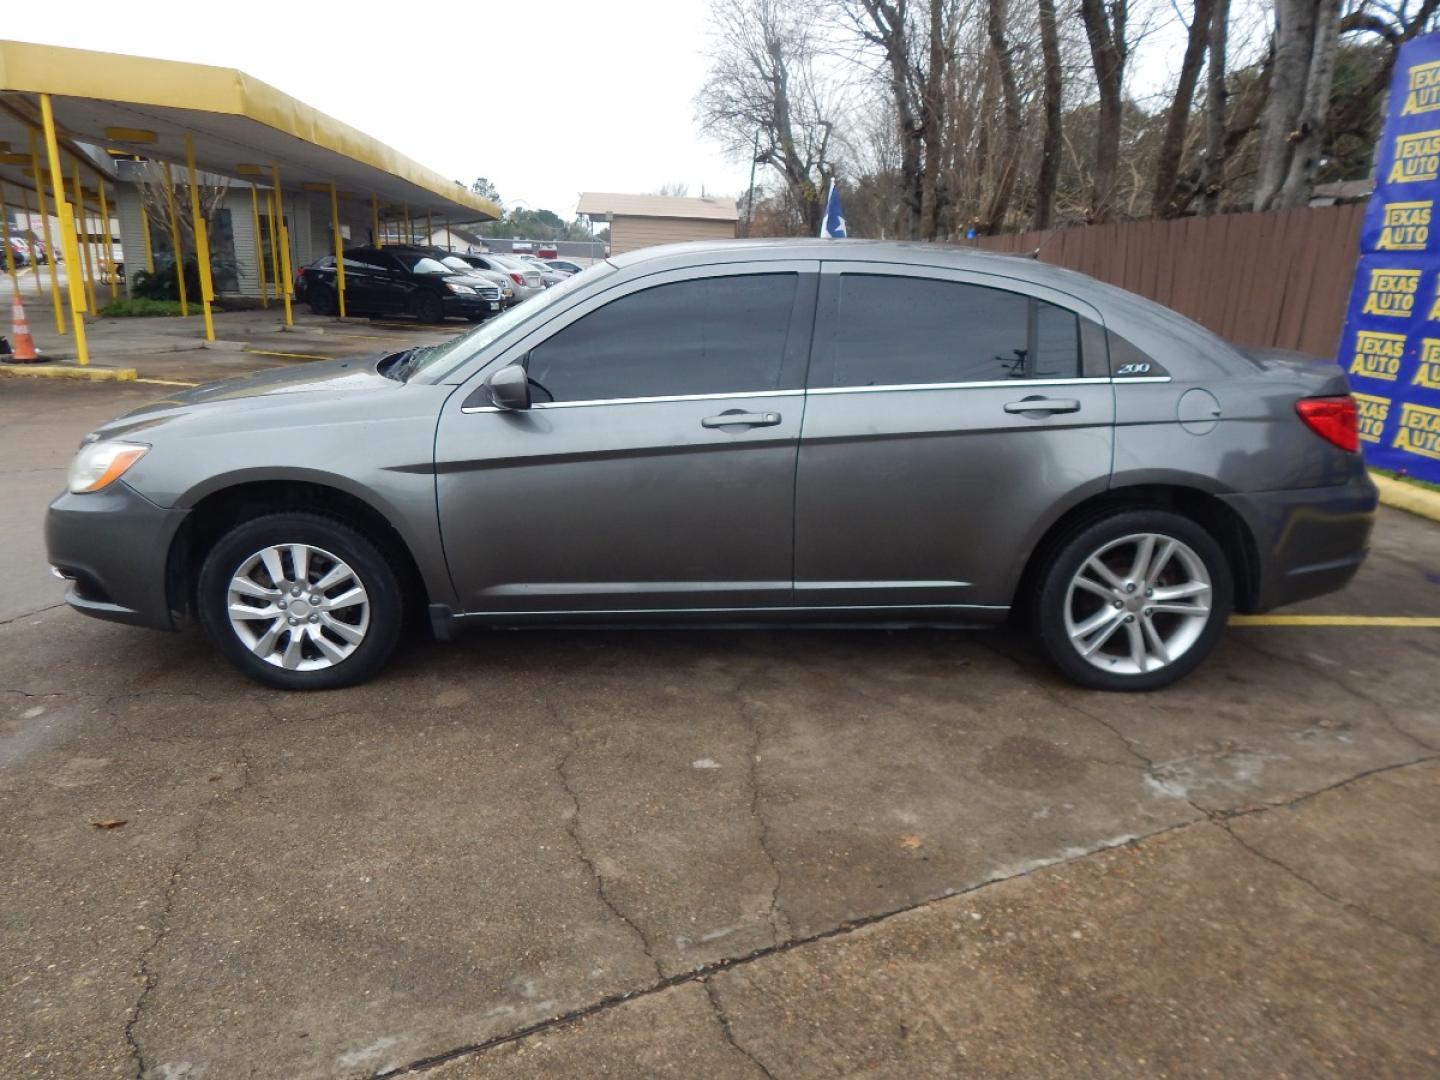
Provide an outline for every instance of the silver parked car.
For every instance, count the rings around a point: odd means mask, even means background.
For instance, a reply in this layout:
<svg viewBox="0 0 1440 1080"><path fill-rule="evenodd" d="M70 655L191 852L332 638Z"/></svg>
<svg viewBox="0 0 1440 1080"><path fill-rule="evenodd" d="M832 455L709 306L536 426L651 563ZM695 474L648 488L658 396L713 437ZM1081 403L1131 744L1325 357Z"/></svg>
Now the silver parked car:
<svg viewBox="0 0 1440 1080"><path fill-rule="evenodd" d="M521 255L513 257L519 261L526 263L537 271L541 276L543 284L548 288L559 283L570 275L554 268L536 255Z"/></svg>
<svg viewBox="0 0 1440 1080"><path fill-rule="evenodd" d="M507 256L500 256L492 253L480 254L467 253L456 255L474 267L499 272L510 278L517 303L540 295L545 291L546 286L538 271L534 267Z"/></svg>
<svg viewBox="0 0 1440 1080"><path fill-rule="evenodd" d="M1364 560L1377 497L1356 446L1356 410L1335 364L1236 349L1175 313L1107 285L1026 259L933 247L858 242L754 241L653 248L600 264L443 346L259 373L180 392L104 425L86 438L47 520L49 556L80 612L163 629L195 617L220 651L257 680L291 689L342 687L376 674L396 645L406 609L425 610L439 638L467 626L646 623L988 625L1023 611L1048 657L1075 682L1107 690L1156 689L1191 671L1214 646L1232 609L1258 612L1343 587Z"/></svg>

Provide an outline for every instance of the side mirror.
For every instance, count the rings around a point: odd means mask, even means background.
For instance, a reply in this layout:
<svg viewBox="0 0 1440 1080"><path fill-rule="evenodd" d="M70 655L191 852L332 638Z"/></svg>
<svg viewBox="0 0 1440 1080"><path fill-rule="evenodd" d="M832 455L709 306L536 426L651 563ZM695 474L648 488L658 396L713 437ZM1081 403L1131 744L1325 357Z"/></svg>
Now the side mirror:
<svg viewBox="0 0 1440 1080"><path fill-rule="evenodd" d="M506 410L528 410L531 406L531 401L528 372L522 362L514 362L497 371L486 380L493 404L497 407Z"/></svg>

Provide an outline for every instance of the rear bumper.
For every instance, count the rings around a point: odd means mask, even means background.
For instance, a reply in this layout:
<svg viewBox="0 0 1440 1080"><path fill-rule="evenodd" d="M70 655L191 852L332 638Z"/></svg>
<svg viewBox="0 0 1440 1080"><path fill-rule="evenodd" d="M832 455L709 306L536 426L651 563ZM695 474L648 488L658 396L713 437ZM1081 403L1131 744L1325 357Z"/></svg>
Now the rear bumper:
<svg viewBox="0 0 1440 1080"><path fill-rule="evenodd" d="M167 593L166 570L171 542L188 511L158 507L122 482L118 481L102 492L82 495L62 494L49 507L45 528L48 559L70 583L64 600L77 611L101 619L162 629L174 629Z"/></svg>
<svg viewBox="0 0 1440 1080"><path fill-rule="evenodd" d="M1246 609L1261 612L1339 590L1351 581L1366 557L1378 500L1377 490L1361 465L1348 483L1338 486L1221 496L1247 524L1256 549L1255 588Z"/></svg>

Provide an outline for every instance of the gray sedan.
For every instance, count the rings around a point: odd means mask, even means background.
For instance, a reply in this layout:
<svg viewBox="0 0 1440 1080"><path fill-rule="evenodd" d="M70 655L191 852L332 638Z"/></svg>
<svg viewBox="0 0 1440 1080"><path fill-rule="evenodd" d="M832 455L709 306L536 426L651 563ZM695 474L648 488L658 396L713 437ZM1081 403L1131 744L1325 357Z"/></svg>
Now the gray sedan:
<svg viewBox="0 0 1440 1080"><path fill-rule="evenodd" d="M857 242L779 241L674 246L628 254L597 265L443 346L272 371L188 390L110 422L86 438L46 522L50 558L74 608L89 615L168 630L193 619L243 672L276 687L311 690L353 684L376 674L396 646L407 610L425 613L438 638L469 626L771 624L987 625L1024 614L1049 660L1079 684L1111 690L1157 689L1193 670L1215 644L1231 611L1259 612L1343 587L1365 558L1377 496L1358 450L1355 405L1335 364L1239 350L1172 312L1086 277L1020 258L930 247Z"/></svg>

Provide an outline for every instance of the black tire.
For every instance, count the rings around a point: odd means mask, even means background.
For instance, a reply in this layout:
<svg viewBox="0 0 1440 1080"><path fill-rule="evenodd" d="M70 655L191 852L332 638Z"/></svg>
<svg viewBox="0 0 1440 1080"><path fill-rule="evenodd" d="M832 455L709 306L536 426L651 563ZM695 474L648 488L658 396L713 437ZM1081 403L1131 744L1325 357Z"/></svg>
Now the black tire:
<svg viewBox="0 0 1440 1080"><path fill-rule="evenodd" d="M320 286L311 286L307 291L307 303L312 313L321 316L334 316L338 310L338 304L336 294L330 289Z"/></svg>
<svg viewBox="0 0 1440 1080"><path fill-rule="evenodd" d="M412 297L411 304L412 313L421 322L436 324L444 321L444 311L443 304L440 298L429 292L418 292Z"/></svg>
<svg viewBox="0 0 1440 1080"><path fill-rule="evenodd" d="M1215 538L1192 519L1159 508L1120 511L1081 523L1051 549L1032 600L1031 622L1041 648L1059 670L1074 682L1091 689L1128 692L1154 690L1172 684L1197 668L1213 649L1223 631L1233 603L1233 574L1227 558ZM1125 659L1113 660L1100 650L1098 662L1084 657L1071 639L1065 620L1072 582L1091 557L1108 545L1137 534L1153 534L1181 542L1198 559L1209 579L1209 617L1196 637L1174 659L1151 671L1108 671L1104 665L1125 665ZM1148 640L1143 621L1150 617L1144 607L1135 611L1119 608L1120 625L1114 635L1127 641L1131 630ZM1126 604L1146 605L1142 583L1140 596L1115 593ZM1181 625L1182 619L1162 614L1153 617L1157 631L1168 618L1171 626ZM1076 602L1088 601L1103 612L1106 603L1087 596Z"/></svg>
<svg viewBox="0 0 1440 1080"><path fill-rule="evenodd" d="M250 678L269 686L287 690L325 690L360 684L375 675L391 656L401 633L405 607L397 574L375 544L349 525L337 519L312 513L284 512L256 518L236 526L220 538L206 556L197 581L197 606L199 619L214 647ZM330 553L348 565L365 591L369 604L368 625L360 642L346 658L314 670L292 670L269 662L254 653L232 625L228 611L230 582L250 557L269 546L301 544ZM313 654L319 653L311 643L303 645Z"/></svg>

